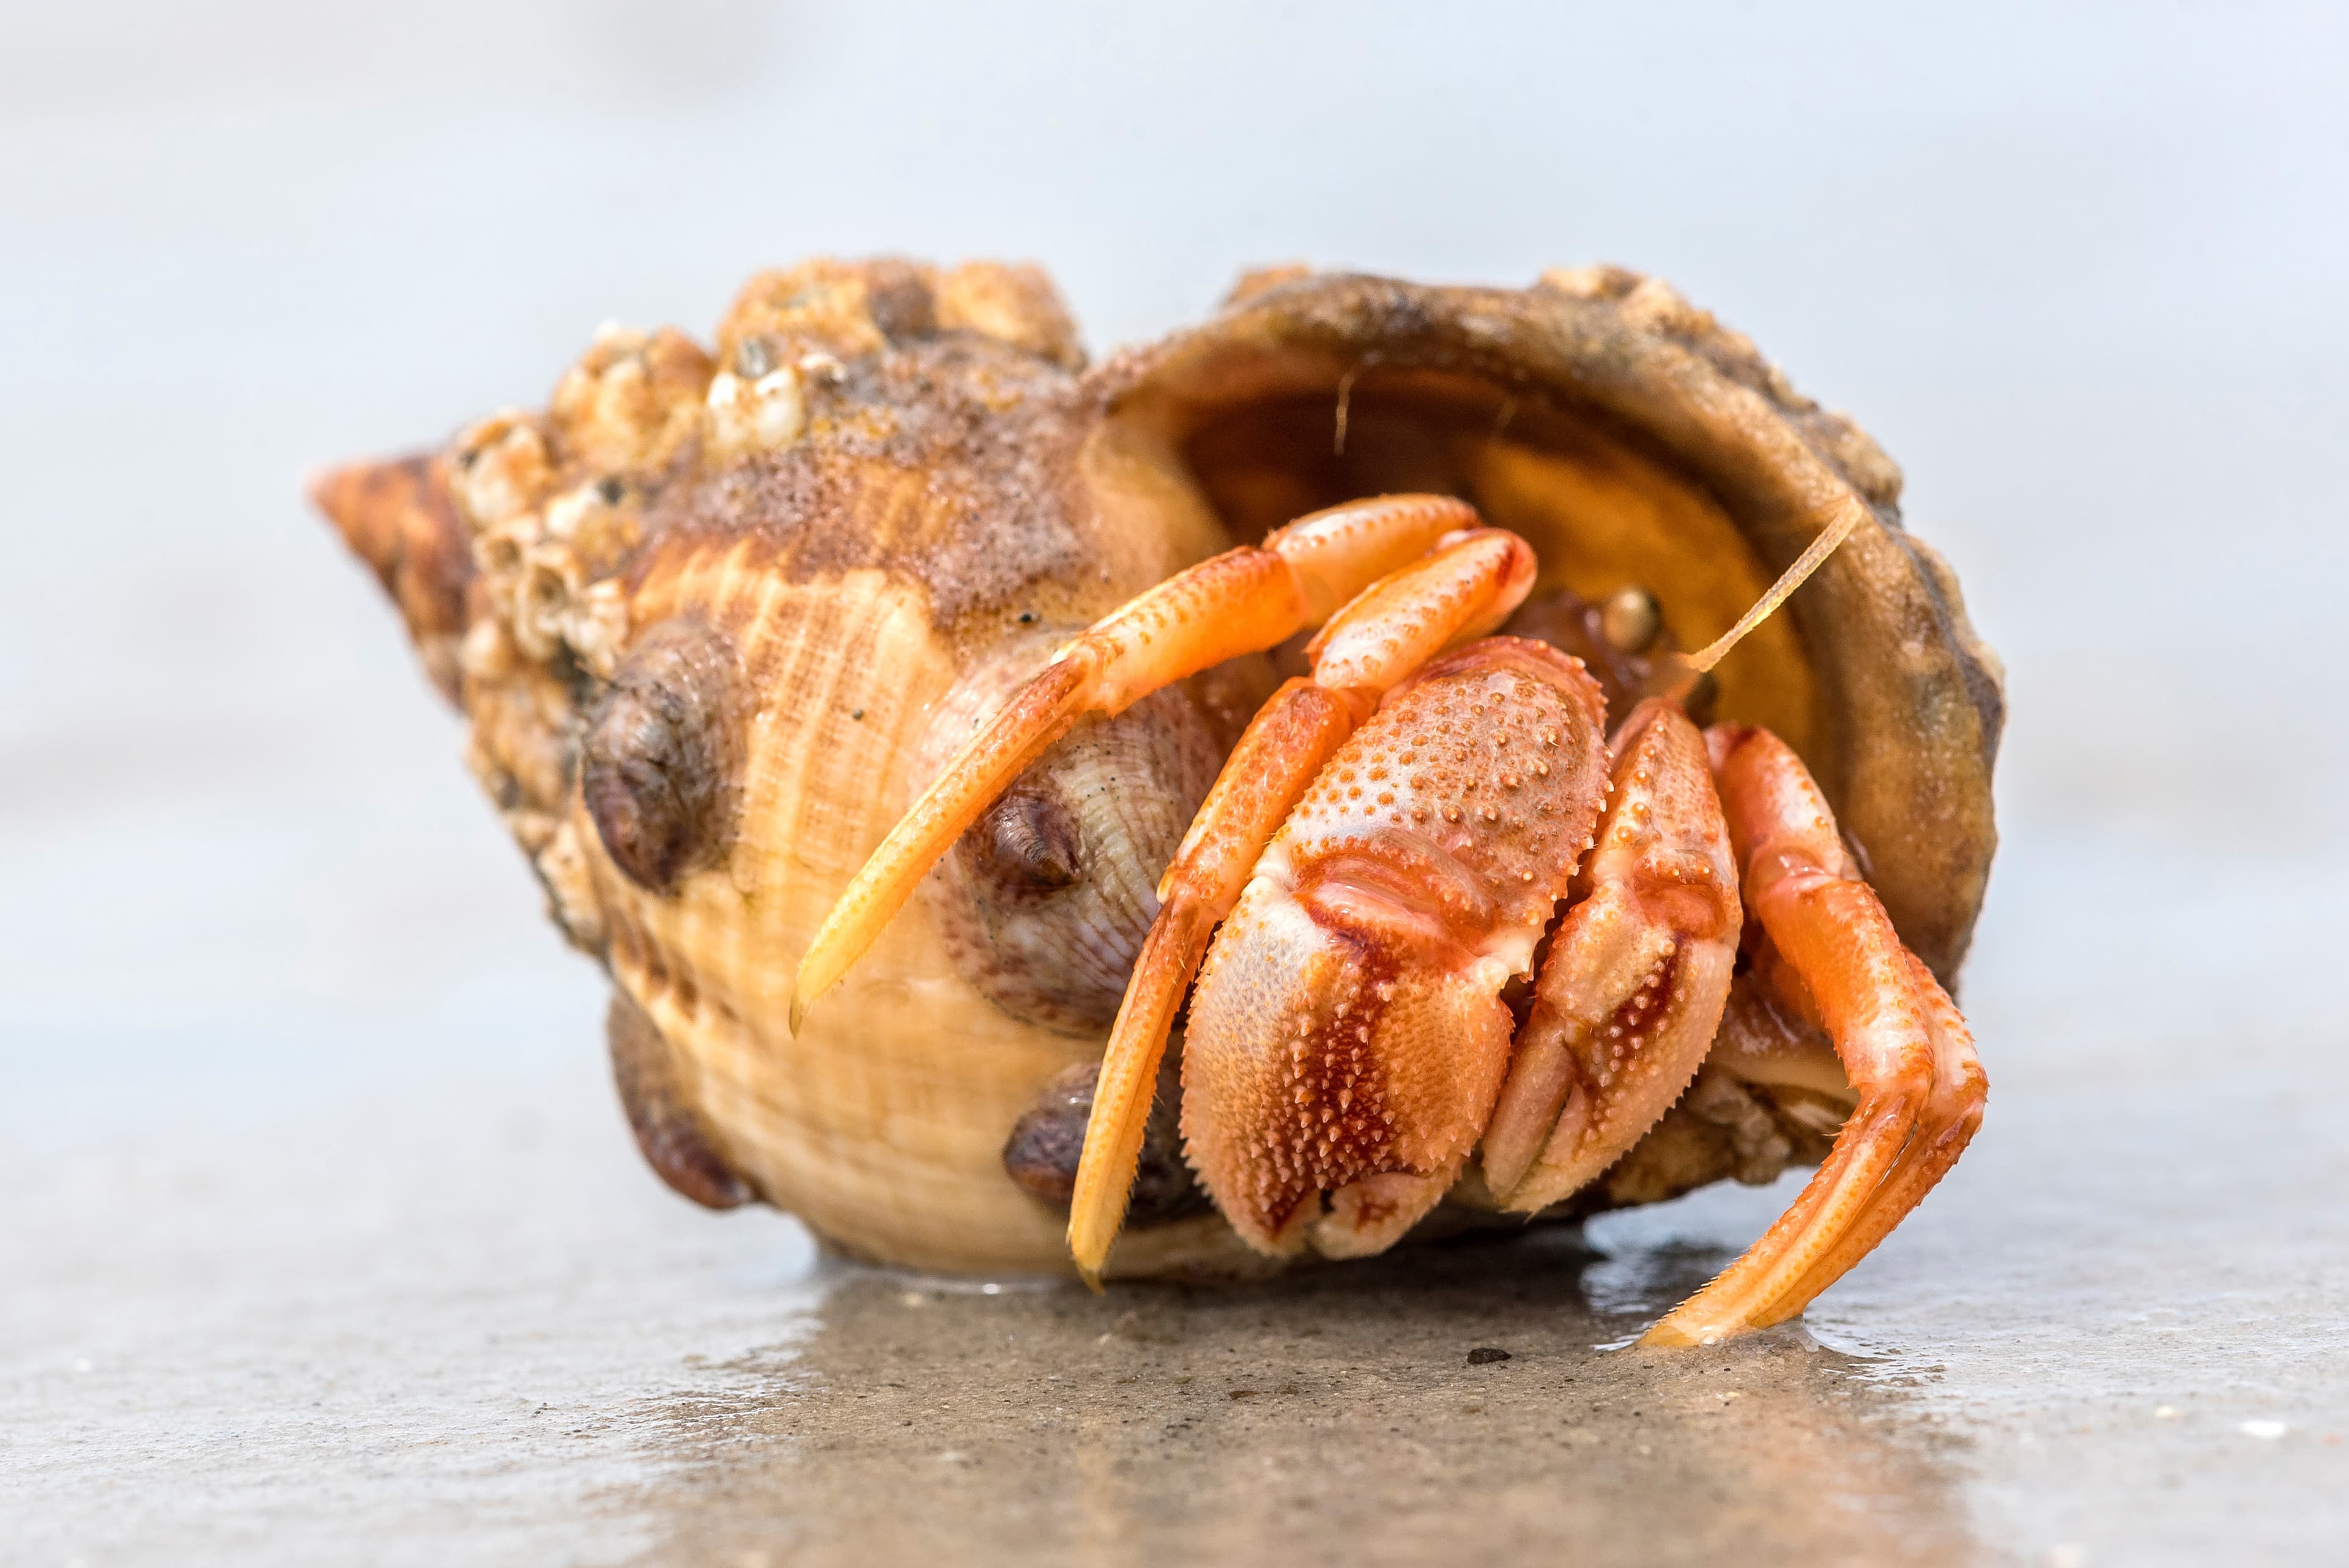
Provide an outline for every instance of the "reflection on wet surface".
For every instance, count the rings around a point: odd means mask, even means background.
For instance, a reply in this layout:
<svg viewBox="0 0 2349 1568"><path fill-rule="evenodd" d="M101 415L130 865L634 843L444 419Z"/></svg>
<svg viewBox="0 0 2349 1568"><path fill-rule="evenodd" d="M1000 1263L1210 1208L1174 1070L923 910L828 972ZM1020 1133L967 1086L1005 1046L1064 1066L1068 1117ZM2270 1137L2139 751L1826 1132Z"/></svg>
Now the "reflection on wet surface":
<svg viewBox="0 0 2349 1568"><path fill-rule="evenodd" d="M1667 1249L1611 1263L1569 1235L1456 1244L1247 1288L1122 1287L1101 1298L1071 1287L974 1288L853 1269L834 1275L806 1336L781 1353L737 1361L730 1387L659 1402L650 1419L660 1479L609 1499L657 1534L645 1564L1060 1561L1255 1563L1516 1560L1538 1549L1585 1563L1946 1563L1975 1560L1948 1444L1902 1392L1855 1376L1855 1359L1818 1345L1798 1324L1699 1354L1612 1350L1726 1261L1712 1249Z"/></svg>

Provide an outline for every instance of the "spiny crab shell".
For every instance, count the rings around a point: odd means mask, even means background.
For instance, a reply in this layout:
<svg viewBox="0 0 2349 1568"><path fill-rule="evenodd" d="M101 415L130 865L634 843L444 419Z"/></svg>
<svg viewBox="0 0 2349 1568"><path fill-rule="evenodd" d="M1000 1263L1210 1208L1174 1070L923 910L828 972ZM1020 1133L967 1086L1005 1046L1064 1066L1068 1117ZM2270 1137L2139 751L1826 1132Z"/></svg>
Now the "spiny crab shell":
<svg viewBox="0 0 2349 1568"><path fill-rule="evenodd" d="M1529 290L1438 286L1288 269L1249 275L1208 322L1089 369L1052 286L1033 267L816 262L752 278L706 350L680 333L605 328L541 412L497 413L434 454L327 473L315 497L392 595L434 680L471 721L466 757L535 869L562 930L611 972L614 1065L639 1145L672 1187L714 1208L764 1199L859 1255L968 1273L1067 1272L1062 1213L1007 1175L1007 1138L1067 1142L1067 1072L1095 1061L1165 863L1272 670L1246 659L1074 732L976 827L796 1038L785 1023L795 963L842 888L958 741L1067 635L1176 570L1321 505L1384 491L1450 492L1535 545L1543 583L1593 601L1640 586L1681 648L1712 640L1855 494L1876 516L1718 671L1717 712L1775 729L1810 764L1902 937L1946 981L1964 953L1994 846L1990 781L2002 716L2000 666L1970 629L1951 572L1899 524L1899 472L1857 426L1800 397L1752 345L1658 281L1610 267L1552 272ZM1706 1080L1572 1210L1660 1199L1732 1174L1757 1180L1821 1147L1819 1116ZM1111 1272L1229 1273L1259 1266L1203 1203L1139 1204Z"/></svg>

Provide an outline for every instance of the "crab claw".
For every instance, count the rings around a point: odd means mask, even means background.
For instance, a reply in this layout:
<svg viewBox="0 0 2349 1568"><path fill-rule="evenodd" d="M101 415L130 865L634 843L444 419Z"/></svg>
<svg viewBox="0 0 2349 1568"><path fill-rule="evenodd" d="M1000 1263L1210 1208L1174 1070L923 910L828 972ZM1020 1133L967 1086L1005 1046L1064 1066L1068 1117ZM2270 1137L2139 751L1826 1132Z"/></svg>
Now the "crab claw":
<svg viewBox="0 0 2349 1568"><path fill-rule="evenodd" d="M1185 1034L1184 1127L1191 1159L1227 1220L1260 1251L1353 1256L1382 1250L1432 1207L1456 1177L1486 1122L1508 1065L1514 1021L1500 992L1525 971L1597 820L1607 778L1600 692L1580 664L1542 645L1495 637L1435 659L1339 749L1262 856L1200 972Z"/></svg>
<svg viewBox="0 0 2349 1568"><path fill-rule="evenodd" d="M1482 1148L1485 1181L1507 1210L1531 1212L1579 1190L1637 1142L1686 1089L1708 1053L1725 1004L1742 921L1733 862L1702 735L1675 704L1652 699L1637 707L1614 739L1612 794L1571 907L1544 961L1535 1002Z"/></svg>
<svg viewBox="0 0 2349 1568"><path fill-rule="evenodd" d="M1160 885L1161 904L1106 1046L1071 1208L1070 1243L1080 1274L1095 1285L1123 1215L1168 1030L1218 924L1232 913L1276 834L1350 735L1379 708L1381 699L1444 648L1489 632L1523 599L1535 576L1535 561L1522 542L1502 531L1478 528L1450 536L1438 548L1364 589L1328 621L1308 648L1314 677L1291 680L1261 710L1235 749Z"/></svg>
<svg viewBox="0 0 2349 1568"><path fill-rule="evenodd" d="M843 891L801 960L789 1011L795 1033L807 1008L855 962L942 855L1013 780L1087 712L1115 714L1149 693L1240 654L1268 649L1307 627L1319 624L1368 587L1424 553L1445 535L1477 524L1473 507L1444 496L1396 494L1314 513L1268 535L1262 545L1237 548L1192 567L1141 595L1073 639L964 747L890 833Z"/></svg>

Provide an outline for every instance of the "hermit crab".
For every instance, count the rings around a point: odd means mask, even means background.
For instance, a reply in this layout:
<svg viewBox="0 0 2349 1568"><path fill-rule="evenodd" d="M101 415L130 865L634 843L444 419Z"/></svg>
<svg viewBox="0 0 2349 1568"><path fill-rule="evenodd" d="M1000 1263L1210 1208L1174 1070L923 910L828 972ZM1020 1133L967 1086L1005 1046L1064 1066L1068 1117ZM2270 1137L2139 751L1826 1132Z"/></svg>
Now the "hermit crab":
<svg viewBox="0 0 2349 1568"><path fill-rule="evenodd" d="M1443 287L1291 268L1248 275L1206 323L1088 369L1057 295L1033 267L818 262L752 278L707 350L682 334L605 327L541 412L498 413L432 454L326 472L313 495L394 598L432 677L469 720L467 760L525 851L562 930L610 971L613 1068L639 1147L666 1181L712 1208L766 1199L852 1253L960 1273L1234 1276L1472 1229L1563 1219L1816 1163L1786 1216L1650 1338L1703 1343L1789 1317L1868 1252L1953 1164L1980 1120L1986 1082L1950 992L1988 877L2002 679L1941 560L1899 524L1899 472L1857 426L1802 398L1753 345L1658 281L1609 266L1552 272L1529 289Z"/></svg>

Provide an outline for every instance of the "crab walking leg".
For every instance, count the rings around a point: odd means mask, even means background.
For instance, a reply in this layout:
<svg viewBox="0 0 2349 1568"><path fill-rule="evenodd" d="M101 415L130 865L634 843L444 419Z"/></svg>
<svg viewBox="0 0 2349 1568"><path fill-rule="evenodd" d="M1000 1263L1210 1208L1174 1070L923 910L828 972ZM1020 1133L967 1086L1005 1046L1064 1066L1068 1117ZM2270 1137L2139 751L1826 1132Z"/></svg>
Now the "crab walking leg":
<svg viewBox="0 0 2349 1568"><path fill-rule="evenodd" d="M1448 535L1477 525L1476 514L1464 502L1434 495L1390 495L1327 509L1278 529L1260 545L1237 548L1196 565L1141 595L1071 640L954 758L853 878L813 938L796 975L789 1018L794 1033L808 1004L834 983L875 939L936 860L1020 773L1088 712L1115 714L1153 691L1245 652L1261 651L1326 618L1367 586L1427 552Z"/></svg>
<svg viewBox="0 0 2349 1568"><path fill-rule="evenodd" d="M1487 1183L1509 1210L1533 1211L1580 1189L1643 1136L1684 1091L1708 1054L1726 1001L1742 920L1734 867L1702 737L1676 705L1653 699L1636 708L1613 738L1611 795L1572 905L1544 961L1532 1012L1519 1033L1510 1071L1484 1137L1482 1158Z"/></svg>
<svg viewBox="0 0 2349 1568"><path fill-rule="evenodd" d="M1934 1088L1915 1132L1891 1170L1843 1236L1787 1293L1757 1317L1756 1326L1767 1326L1795 1314L1874 1249L1957 1161L1981 1124L1987 1096L1987 1080L1965 1023L1945 991L1919 958L1909 954L1913 978L1925 1001L1935 1060Z"/></svg>
<svg viewBox="0 0 2349 1568"><path fill-rule="evenodd" d="M1718 724L1706 736L1749 904L1779 952L1806 985L1859 1100L1826 1160L1787 1211L1735 1263L1642 1336L1654 1345L1704 1345L1794 1314L1862 1254L1847 1241L1866 1233L1878 1192L1900 1161L1934 1096L1937 1074L1934 1012L1918 983L1918 968L1870 888L1852 875L1824 796L1791 750L1764 730ZM1874 1233L1879 1235L1923 1194L1922 1185L1914 1189Z"/></svg>
<svg viewBox="0 0 2349 1568"><path fill-rule="evenodd" d="M1257 858L1330 756L1371 711L1371 704L1350 692L1325 691L1303 677L1288 681L1257 714L1236 747L1159 888L1160 909L1139 955L1105 1049L1071 1198L1068 1241L1081 1276L1094 1287L1124 1217L1169 1029L1216 929L1237 900Z"/></svg>
<svg viewBox="0 0 2349 1568"><path fill-rule="evenodd" d="M1161 908L1139 958L1104 1053L1071 1202L1069 1242L1081 1275L1095 1284L1123 1220L1169 1027L1217 925L1231 913L1267 846L1340 746L1377 707L1381 697L1448 644L1481 635L1507 617L1529 590L1536 566L1530 550L1511 535L1485 529L1469 534L1371 587L1337 614L1309 647L1315 678L1292 680L1258 712L1228 761L1160 885Z"/></svg>

